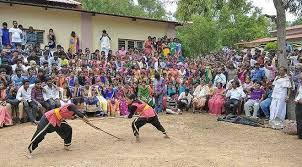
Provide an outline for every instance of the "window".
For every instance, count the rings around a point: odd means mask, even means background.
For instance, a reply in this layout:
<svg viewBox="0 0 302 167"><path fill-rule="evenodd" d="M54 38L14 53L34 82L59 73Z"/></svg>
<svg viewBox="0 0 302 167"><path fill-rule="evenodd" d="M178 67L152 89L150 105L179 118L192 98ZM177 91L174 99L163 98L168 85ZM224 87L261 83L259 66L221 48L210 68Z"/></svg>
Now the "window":
<svg viewBox="0 0 302 167"><path fill-rule="evenodd" d="M121 49L122 47L126 48L126 40L120 40L119 38L118 43L118 49Z"/></svg>
<svg viewBox="0 0 302 167"><path fill-rule="evenodd" d="M35 31L37 35L37 40L39 44L44 43L44 32L46 31L42 30L38 30L34 29L34 33ZM30 30L28 29L23 29L27 32Z"/></svg>
<svg viewBox="0 0 302 167"><path fill-rule="evenodd" d="M143 49L143 47L144 41L137 40L125 39L119 39L118 42L118 49L121 49L123 46L126 50L131 49L139 49L139 50Z"/></svg>

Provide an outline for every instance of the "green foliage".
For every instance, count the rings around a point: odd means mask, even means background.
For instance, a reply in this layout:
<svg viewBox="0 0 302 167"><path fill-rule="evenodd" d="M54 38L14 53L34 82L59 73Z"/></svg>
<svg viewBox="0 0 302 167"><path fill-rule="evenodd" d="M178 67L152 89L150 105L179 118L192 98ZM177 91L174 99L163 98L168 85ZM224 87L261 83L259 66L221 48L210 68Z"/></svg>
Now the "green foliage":
<svg viewBox="0 0 302 167"><path fill-rule="evenodd" d="M163 5L160 1L156 0L138 0L139 7L140 5L144 10L149 18L152 18L163 19L164 16L165 18L166 13L165 8L164 10Z"/></svg>
<svg viewBox="0 0 302 167"><path fill-rule="evenodd" d="M267 43L264 49L266 51L276 51L278 47L276 40L275 42L271 42Z"/></svg>
<svg viewBox="0 0 302 167"><path fill-rule="evenodd" d="M293 26L298 25L302 25L302 17L300 17L296 19L291 25Z"/></svg>
<svg viewBox="0 0 302 167"><path fill-rule="evenodd" d="M91 11L106 13L122 15L133 16L145 17L158 19L162 19L164 18L166 13L160 2L156 0L138 0L139 4L135 5L132 0L82 0L82 4L84 8L85 9Z"/></svg>
<svg viewBox="0 0 302 167"><path fill-rule="evenodd" d="M217 30L217 26L213 20L200 16L196 16L192 18L193 22L193 24L186 24L182 27L179 27L177 33L178 38L181 40L183 46L184 54L187 56L196 56L204 53L208 53L215 50L219 48L220 44L219 43L219 34Z"/></svg>
<svg viewBox="0 0 302 167"><path fill-rule="evenodd" d="M237 43L241 41L248 41L253 40L257 38L264 37L268 35L268 29L269 23L268 19L261 15L261 9L254 7L251 3L244 0L231 0L227 1L223 0L180 0L178 5L177 14L176 13L177 18L186 21L193 21L192 25L181 28L177 31L181 31L178 35L182 38L189 36L191 37L191 41L198 43L211 43L213 47L209 46L207 50L203 49L201 50L194 47L190 49L189 53L197 55L200 54L213 51L223 46L233 46ZM214 27L215 33L215 38L201 38L196 35L187 35L184 33L199 34L205 34L210 30L205 30L203 26L209 23L211 23L210 27ZM203 21L203 25L200 22L200 17L202 17L208 21ZM184 46L189 42L185 42L183 47L188 49L188 46ZM195 23L197 17L199 22ZM196 27L194 29L189 26ZM185 29L191 29L187 31ZM190 47L192 45L190 42ZM191 49L196 49L194 51ZM194 30L195 32L191 32Z"/></svg>

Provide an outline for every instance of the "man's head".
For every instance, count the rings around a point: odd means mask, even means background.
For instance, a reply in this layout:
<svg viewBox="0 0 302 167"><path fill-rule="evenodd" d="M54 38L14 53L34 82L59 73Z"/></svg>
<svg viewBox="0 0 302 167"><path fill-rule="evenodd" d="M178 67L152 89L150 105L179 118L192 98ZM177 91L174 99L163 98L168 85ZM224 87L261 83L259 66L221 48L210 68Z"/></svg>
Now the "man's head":
<svg viewBox="0 0 302 167"><path fill-rule="evenodd" d="M25 89L29 88L29 83L30 85L29 80L24 80L23 83L23 85Z"/></svg>
<svg viewBox="0 0 302 167"><path fill-rule="evenodd" d="M256 89L260 89L261 85L261 81L260 83L259 81L255 83L255 87Z"/></svg>
<svg viewBox="0 0 302 167"><path fill-rule="evenodd" d="M41 80L37 80L35 85L37 88L41 88L42 87L42 83Z"/></svg>
<svg viewBox="0 0 302 167"><path fill-rule="evenodd" d="M13 21L13 27L16 28L18 27L18 25L17 21Z"/></svg>
<svg viewBox="0 0 302 167"><path fill-rule="evenodd" d="M259 63L255 63L255 68L258 69L260 68L260 64Z"/></svg>
<svg viewBox="0 0 302 167"><path fill-rule="evenodd" d="M4 21L2 25L4 29L7 29L7 23L5 22Z"/></svg>
<svg viewBox="0 0 302 167"><path fill-rule="evenodd" d="M29 27L29 32L33 32L34 30L32 26Z"/></svg>
<svg viewBox="0 0 302 167"><path fill-rule="evenodd" d="M16 75L21 76L22 72L23 71L19 68L18 67L15 71Z"/></svg>

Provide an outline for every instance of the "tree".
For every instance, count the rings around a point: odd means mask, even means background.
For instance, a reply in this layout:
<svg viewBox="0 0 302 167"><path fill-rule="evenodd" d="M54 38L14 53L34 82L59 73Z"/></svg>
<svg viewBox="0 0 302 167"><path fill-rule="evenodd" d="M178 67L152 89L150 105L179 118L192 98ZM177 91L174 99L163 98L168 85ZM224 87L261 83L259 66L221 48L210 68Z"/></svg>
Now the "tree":
<svg viewBox="0 0 302 167"><path fill-rule="evenodd" d="M208 48L216 50L216 49L223 46L233 46L237 43L241 41L248 41L256 38L268 36L268 29L269 23L268 19L261 14L261 10L253 6L251 3L244 0L180 0L178 5L177 14L176 13L177 18L186 22L190 22L193 21L192 26L199 26L194 22L196 18L203 17L211 21L215 25L214 27L218 38L212 39L211 44L215 42L214 47ZM199 43L210 42L196 36L191 36L191 40ZM203 26L192 30L199 31L194 33L203 33ZM187 32L182 29L177 30L181 32L183 38L185 32ZM196 51L190 51L190 53L197 53L205 50L198 50ZM183 28L189 28L188 26L184 26Z"/></svg>
<svg viewBox="0 0 302 167"><path fill-rule="evenodd" d="M298 25L302 25L302 17L300 17L296 19L291 25L293 26Z"/></svg>
<svg viewBox="0 0 302 167"><path fill-rule="evenodd" d="M151 18L164 19L166 14L164 7L163 9L163 5L160 1L156 0L138 0L138 2L139 6L143 8L149 18Z"/></svg>
<svg viewBox="0 0 302 167"><path fill-rule="evenodd" d="M218 49L220 45L219 42L219 33L217 33L217 26L214 21L208 18L206 18L202 16L195 16L192 18L193 24L186 24L178 29L177 34L178 37L181 41L183 46L184 54L188 56L197 56L201 54L209 53L210 52Z"/></svg>
<svg viewBox="0 0 302 167"><path fill-rule="evenodd" d="M122 15L133 16L145 17L158 19L162 19L164 18L166 14L164 9L159 1L149 0L138 0L139 4L137 5L136 6L132 0L82 0L82 2L84 9L91 11L106 13Z"/></svg>
<svg viewBox="0 0 302 167"><path fill-rule="evenodd" d="M277 37L278 47L278 51L277 53L279 66L283 66L287 68L288 64L286 57L286 11L288 11L292 13L297 15L301 15L302 9L302 1L300 0L273 0L273 2L277 12L277 15L275 16L268 16L271 18L276 22L277 28Z"/></svg>

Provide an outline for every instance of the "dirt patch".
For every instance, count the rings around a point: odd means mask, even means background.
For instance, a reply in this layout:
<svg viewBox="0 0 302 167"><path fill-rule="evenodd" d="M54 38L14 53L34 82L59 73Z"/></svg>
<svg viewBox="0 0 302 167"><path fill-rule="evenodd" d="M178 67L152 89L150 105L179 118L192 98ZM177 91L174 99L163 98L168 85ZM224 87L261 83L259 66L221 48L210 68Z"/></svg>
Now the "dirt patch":
<svg viewBox="0 0 302 167"><path fill-rule="evenodd" d="M29 160L23 155L36 128L29 124L24 124L7 128L0 129L1 136L0 155L1 166L29 166L33 167L38 166L90 167L94 166L115 167L138 167L142 166L187 167L213 166L222 167L243 166L241 167L258 166L272 166L274 167L297 166L301 165L302 150L297 148L302 148L302 141L298 140L296 136L288 136L279 131L263 128L257 128L221 122L217 122L215 117L205 114L185 114L180 116L161 115L160 119L163 125L171 137L171 139L164 139L161 133L150 125L144 126L141 130L141 143L136 143L132 133L130 125L132 120L119 118L113 119L104 118L106 119L92 118L92 122L96 125L103 128L124 139L124 141L119 141L105 134L100 133L84 124L79 120L68 121L73 128L73 142L72 147L73 151L67 152L63 150L63 141L56 133L48 134L45 139L34 153L34 158Z"/></svg>

